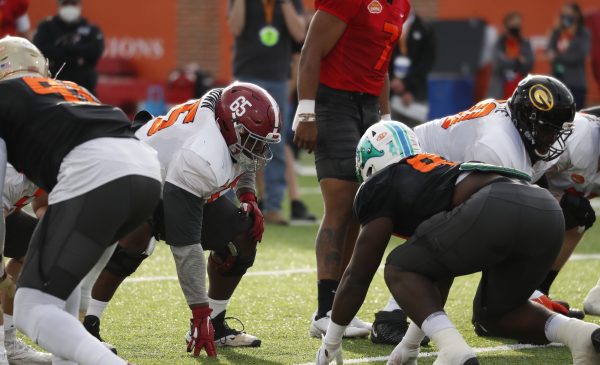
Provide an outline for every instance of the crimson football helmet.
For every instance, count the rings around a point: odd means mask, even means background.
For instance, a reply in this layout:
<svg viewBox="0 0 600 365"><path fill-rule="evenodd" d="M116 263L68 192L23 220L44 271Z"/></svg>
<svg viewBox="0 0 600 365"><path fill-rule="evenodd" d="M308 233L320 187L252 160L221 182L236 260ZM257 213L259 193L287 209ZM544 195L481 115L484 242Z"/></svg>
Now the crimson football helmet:
<svg viewBox="0 0 600 365"><path fill-rule="evenodd" d="M222 134L233 158L247 171L256 171L262 168L273 156L268 144L279 143L281 139L280 131L282 126L281 115L277 104L270 94L260 87L251 83L235 82L223 90L215 108L215 114Z"/></svg>

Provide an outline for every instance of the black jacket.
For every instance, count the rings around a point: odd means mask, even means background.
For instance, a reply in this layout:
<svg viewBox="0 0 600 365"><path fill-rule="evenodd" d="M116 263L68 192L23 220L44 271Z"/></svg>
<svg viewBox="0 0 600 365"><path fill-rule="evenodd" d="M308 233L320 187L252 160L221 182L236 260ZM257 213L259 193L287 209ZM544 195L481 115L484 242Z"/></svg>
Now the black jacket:
<svg viewBox="0 0 600 365"><path fill-rule="evenodd" d="M406 75L403 79L406 89L412 93L415 100L422 101L427 100L427 76L433 67L435 60L435 39L433 29L418 16L415 15L413 22L409 28L406 42L407 56L411 60L411 65ZM395 47L392 56L389 68L390 79L394 79L394 59L401 55L400 47Z"/></svg>
<svg viewBox="0 0 600 365"><path fill-rule="evenodd" d="M53 16L41 22L38 27L33 42L49 60L50 70L54 76L64 63L65 65L57 79L73 81L94 93L97 79L97 74L95 70L96 65L104 50L104 38L100 29L83 18L74 23L66 23L58 16Z"/></svg>

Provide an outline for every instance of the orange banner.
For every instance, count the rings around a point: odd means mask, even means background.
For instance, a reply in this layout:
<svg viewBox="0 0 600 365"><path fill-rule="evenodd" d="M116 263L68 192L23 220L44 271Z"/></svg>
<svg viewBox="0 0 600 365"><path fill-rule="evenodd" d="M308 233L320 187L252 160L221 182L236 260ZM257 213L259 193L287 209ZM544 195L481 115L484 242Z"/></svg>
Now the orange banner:
<svg viewBox="0 0 600 365"><path fill-rule="evenodd" d="M105 50L104 57L119 58L130 60L139 76L146 79L160 81L165 80L169 72L176 66L177 54L177 16L176 11L177 2L169 0L154 0L150 1L142 0L105 0L101 1L82 1L82 8L83 16L101 28L105 37ZM44 18L57 14L57 1L31 1L29 12L33 30Z"/></svg>

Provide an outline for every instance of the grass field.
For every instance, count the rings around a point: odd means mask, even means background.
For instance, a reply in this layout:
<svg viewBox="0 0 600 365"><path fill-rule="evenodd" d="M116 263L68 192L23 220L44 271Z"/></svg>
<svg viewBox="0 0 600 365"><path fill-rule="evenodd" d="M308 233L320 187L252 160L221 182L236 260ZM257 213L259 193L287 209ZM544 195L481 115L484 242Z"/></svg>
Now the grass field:
<svg viewBox="0 0 600 365"><path fill-rule="evenodd" d="M136 364L243 364L252 365L307 364L312 362L321 340L308 337L309 319L316 307L316 278L314 252L314 242L317 226L303 226L281 227L267 226L255 264L234 295L227 313L242 320L247 331L262 339L262 348L220 349L218 359L208 359L204 354L196 360L185 352L184 336L188 328L189 313L175 275L174 263L165 244L160 244L152 257L145 261L133 278L124 284L109 306L103 320L102 333L106 340L117 346L120 355ZM471 301L480 275L472 275L456 279L446 310L470 345L480 350L479 359L481 364L513 365L572 364L568 349L561 347L513 348L515 341L477 338L470 326ZM569 262L555 283L552 293L555 297L567 300L579 308L589 288L593 287L600 274L600 255L594 256L589 254L600 254L600 225L596 225L588 233L577 251L579 258ZM369 339L343 340L344 358L348 364L384 364L393 346L373 345ZM387 302L388 295L380 269L358 316L372 322L374 313ZM306 188L304 197L313 211L322 214L322 205L315 178L303 177L300 184ZM419 364L432 364L434 356L419 358ZM423 352L435 352L436 347L423 348ZM592 321L600 324L600 317L587 317ZM391 249L401 241L390 242Z"/></svg>

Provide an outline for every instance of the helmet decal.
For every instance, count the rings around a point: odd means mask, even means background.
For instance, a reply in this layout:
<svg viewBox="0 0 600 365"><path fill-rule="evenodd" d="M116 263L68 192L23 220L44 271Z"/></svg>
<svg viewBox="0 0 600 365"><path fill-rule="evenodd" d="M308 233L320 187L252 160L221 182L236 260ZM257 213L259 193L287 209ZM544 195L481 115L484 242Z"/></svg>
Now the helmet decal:
<svg viewBox="0 0 600 365"><path fill-rule="evenodd" d="M543 111L547 111L551 110L554 105L554 100L551 92L545 86L540 84L537 84L532 86L529 90L529 98L534 106L538 109Z"/></svg>
<svg viewBox="0 0 600 365"><path fill-rule="evenodd" d="M358 161L360 161L360 168L364 168L367 161L372 158L382 157L384 154L384 150L379 150L375 147L373 145L370 140L367 139L364 144L360 146L357 150L358 157Z"/></svg>

